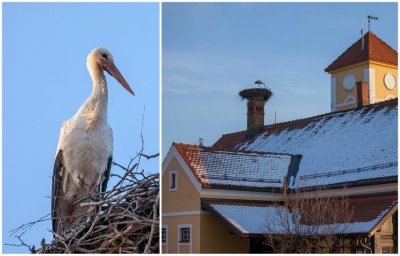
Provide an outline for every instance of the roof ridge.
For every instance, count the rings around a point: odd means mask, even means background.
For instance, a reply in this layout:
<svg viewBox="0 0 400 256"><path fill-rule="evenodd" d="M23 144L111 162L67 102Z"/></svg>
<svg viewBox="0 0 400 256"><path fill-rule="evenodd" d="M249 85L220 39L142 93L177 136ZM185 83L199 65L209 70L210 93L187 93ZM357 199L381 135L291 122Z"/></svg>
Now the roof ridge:
<svg viewBox="0 0 400 256"><path fill-rule="evenodd" d="M191 149L196 149L199 151L216 153L235 154L248 154L267 155L282 155L296 157L300 156L302 155L296 154L292 154L280 152L265 152L246 150L226 149L216 149L212 147L201 146L197 145L188 144L180 143L175 143L174 141L173 145L183 146L188 148L191 147Z"/></svg>
<svg viewBox="0 0 400 256"><path fill-rule="evenodd" d="M221 137L227 136L231 136L238 135L242 133L244 133L248 130L244 130L236 132L235 132L223 134Z"/></svg>
<svg viewBox="0 0 400 256"><path fill-rule="evenodd" d="M248 154L267 155L273 155L290 156L295 157L302 156L298 154L294 154L279 152L265 152L246 150L239 150L231 149L233 150L218 149L214 149L212 148L208 151L211 152L229 154Z"/></svg>

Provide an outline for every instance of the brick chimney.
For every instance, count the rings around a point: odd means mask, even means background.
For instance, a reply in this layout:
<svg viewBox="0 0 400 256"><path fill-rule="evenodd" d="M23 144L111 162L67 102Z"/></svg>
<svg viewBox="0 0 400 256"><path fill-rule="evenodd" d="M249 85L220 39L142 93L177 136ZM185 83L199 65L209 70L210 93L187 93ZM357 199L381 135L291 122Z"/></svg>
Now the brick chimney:
<svg viewBox="0 0 400 256"><path fill-rule="evenodd" d="M264 106L267 101L271 97L272 93L269 89L265 88L252 88L243 90L239 94L242 99L247 99L247 132L246 137L254 137L264 126Z"/></svg>
<svg viewBox="0 0 400 256"><path fill-rule="evenodd" d="M369 92L368 83L364 81L358 81L357 83L356 81L357 91L357 108L360 108L369 104Z"/></svg>

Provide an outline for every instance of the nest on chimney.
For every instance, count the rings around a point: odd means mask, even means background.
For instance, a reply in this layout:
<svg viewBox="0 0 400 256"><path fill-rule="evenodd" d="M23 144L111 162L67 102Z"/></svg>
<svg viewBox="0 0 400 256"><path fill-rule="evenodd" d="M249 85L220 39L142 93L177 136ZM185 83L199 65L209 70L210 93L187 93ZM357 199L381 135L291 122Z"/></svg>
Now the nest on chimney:
<svg viewBox="0 0 400 256"><path fill-rule="evenodd" d="M248 88L250 89L245 89L239 92L239 95L243 100L248 99L246 100L251 100L268 101L273 94L271 90L267 88Z"/></svg>

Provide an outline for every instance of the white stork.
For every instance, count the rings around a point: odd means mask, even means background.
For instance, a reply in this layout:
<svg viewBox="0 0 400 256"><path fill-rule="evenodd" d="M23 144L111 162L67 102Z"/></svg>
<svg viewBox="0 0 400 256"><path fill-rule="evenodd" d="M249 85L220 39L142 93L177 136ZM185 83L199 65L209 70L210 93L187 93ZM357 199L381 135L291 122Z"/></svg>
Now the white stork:
<svg viewBox="0 0 400 256"><path fill-rule="evenodd" d="M79 206L83 202L91 202L88 198L88 194L96 192L105 192L108 181L112 158L113 142L112 130L108 123L107 118L108 90L104 70L117 79L120 84L133 95L135 94L114 64L113 58L110 52L103 48L96 48L87 56L87 67L92 78L93 82L93 86L92 93L72 118L63 123L57 148L53 174L52 197L52 205L51 207L53 231L59 235L67 231L82 219L78 217L86 213L90 209Z"/></svg>

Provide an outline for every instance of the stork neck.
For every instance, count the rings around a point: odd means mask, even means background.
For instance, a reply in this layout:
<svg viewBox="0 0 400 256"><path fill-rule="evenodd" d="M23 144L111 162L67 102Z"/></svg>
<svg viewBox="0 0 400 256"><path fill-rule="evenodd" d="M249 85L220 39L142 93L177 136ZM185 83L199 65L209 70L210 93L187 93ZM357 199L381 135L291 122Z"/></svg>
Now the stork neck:
<svg viewBox="0 0 400 256"><path fill-rule="evenodd" d="M81 106L80 112L85 116L87 120L87 124L91 126L92 124L96 123L95 121L107 122L107 116L108 94L106 78L102 69L96 67L89 70L93 83L93 88L91 94L82 107Z"/></svg>
<svg viewBox="0 0 400 256"><path fill-rule="evenodd" d="M108 96L107 83L103 70L99 68L92 70L91 74L93 83L93 87L92 92L90 98L92 98L97 101L99 100L103 100L107 101Z"/></svg>

